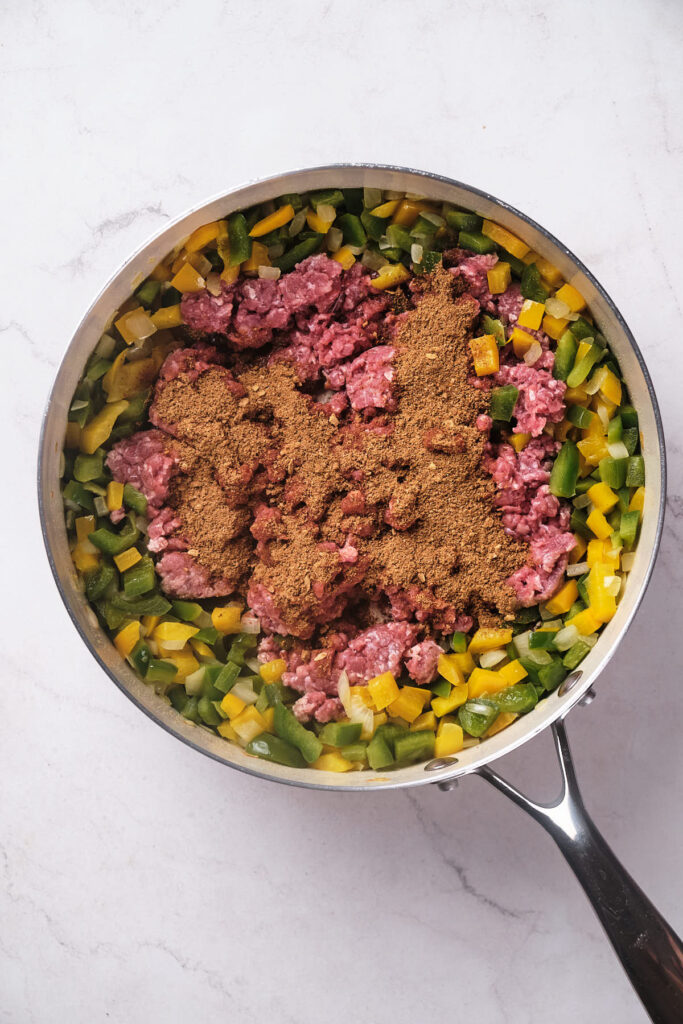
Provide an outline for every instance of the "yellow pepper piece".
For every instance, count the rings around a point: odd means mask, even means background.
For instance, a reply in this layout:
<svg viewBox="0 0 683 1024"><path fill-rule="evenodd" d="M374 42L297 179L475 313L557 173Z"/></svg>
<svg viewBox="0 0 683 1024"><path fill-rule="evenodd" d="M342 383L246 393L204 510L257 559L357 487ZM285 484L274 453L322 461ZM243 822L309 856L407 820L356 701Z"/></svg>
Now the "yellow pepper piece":
<svg viewBox="0 0 683 1024"><path fill-rule="evenodd" d="M274 715L275 711L274 707L270 706L260 713L264 724L264 731L271 733L274 733Z"/></svg>
<svg viewBox="0 0 683 1024"><path fill-rule="evenodd" d="M75 566L80 572L85 573L97 568L100 562L100 557L99 553L84 549L84 545L80 543L75 545L71 553L73 562Z"/></svg>
<svg viewBox="0 0 683 1024"><path fill-rule="evenodd" d="M511 280L511 269L509 264L505 262L498 262L494 267L487 271L487 278L489 291L493 294L501 294L507 290Z"/></svg>
<svg viewBox="0 0 683 1024"><path fill-rule="evenodd" d="M629 503L629 511L636 510L642 512L644 507L645 493L645 487L640 485L633 494Z"/></svg>
<svg viewBox="0 0 683 1024"><path fill-rule="evenodd" d="M233 742L237 742L239 738L229 721L222 721L216 728L219 735Z"/></svg>
<svg viewBox="0 0 683 1024"><path fill-rule="evenodd" d="M383 711L383 712L374 715L373 734L379 726L387 723L388 719L387 713Z"/></svg>
<svg viewBox="0 0 683 1024"><path fill-rule="evenodd" d="M566 318L557 318L546 313L542 322L542 330L550 337L557 341L565 331L569 322Z"/></svg>
<svg viewBox="0 0 683 1024"><path fill-rule="evenodd" d="M113 558L118 570L123 572L134 565L141 560L142 556L136 548L132 547Z"/></svg>
<svg viewBox="0 0 683 1024"><path fill-rule="evenodd" d="M259 672L263 680L267 683L274 683L280 680L287 667L287 664L284 659L276 658L260 666Z"/></svg>
<svg viewBox="0 0 683 1024"><path fill-rule="evenodd" d="M492 335L485 335L473 339L469 342L469 346L473 359L475 371L477 376L483 376L492 374L498 371L499 367L499 352L495 337Z"/></svg>
<svg viewBox="0 0 683 1024"><path fill-rule="evenodd" d="M384 290L389 289L398 285L410 277L410 273L402 263L388 264L380 269L376 277L370 281L371 286L378 290Z"/></svg>
<svg viewBox="0 0 683 1024"><path fill-rule="evenodd" d="M475 662L470 652L467 651L462 653L455 653L451 655L451 659L455 665L456 664L463 674L464 677L467 677L475 667Z"/></svg>
<svg viewBox="0 0 683 1024"><path fill-rule="evenodd" d="M160 363L158 357L151 357L127 363L114 364L103 378L103 388L107 396L107 401L111 402L132 397L150 387L154 382L158 374Z"/></svg>
<svg viewBox="0 0 683 1024"><path fill-rule="evenodd" d="M523 304L517 322L520 327L525 327L536 331L540 328L545 310L544 303L526 299Z"/></svg>
<svg viewBox="0 0 683 1024"><path fill-rule="evenodd" d="M523 450L530 440L531 438L531 434L525 433L514 433L509 439L510 443L517 453Z"/></svg>
<svg viewBox="0 0 683 1024"><path fill-rule="evenodd" d="M392 219L392 223L408 228L413 226L420 213L426 206L423 202L407 199L400 202Z"/></svg>
<svg viewBox="0 0 683 1024"><path fill-rule="evenodd" d="M579 451L584 458L588 466L597 466L601 459L609 456L607 441L605 437L588 436L576 443Z"/></svg>
<svg viewBox="0 0 683 1024"><path fill-rule="evenodd" d="M161 617L157 615L146 615L142 617L142 625L144 634L148 635L153 632L159 622Z"/></svg>
<svg viewBox="0 0 683 1024"><path fill-rule="evenodd" d="M240 272L240 265L230 266L226 265L220 275L221 280L228 284L232 284L238 279Z"/></svg>
<svg viewBox="0 0 683 1024"><path fill-rule="evenodd" d="M511 628L479 628L474 634L470 642L468 650L472 654L478 654L503 647L512 641L513 632Z"/></svg>
<svg viewBox="0 0 683 1024"><path fill-rule="evenodd" d="M572 312L577 313L584 309L586 305L586 301L579 291L571 285L566 283L557 290L555 297L566 304Z"/></svg>
<svg viewBox="0 0 683 1024"><path fill-rule="evenodd" d="M189 642L192 649L197 656L201 658L209 658L213 660L215 659L214 653L208 645L202 641L191 638Z"/></svg>
<svg viewBox="0 0 683 1024"><path fill-rule="evenodd" d="M508 252L519 259L522 259L527 253L530 247L516 236L501 226L489 220L483 220L482 233L504 248Z"/></svg>
<svg viewBox="0 0 683 1024"><path fill-rule="evenodd" d="M459 724L450 722L441 722L438 729L435 744L435 758L446 757L457 753L462 749L464 740L463 730Z"/></svg>
<svg viewBox="0 0 683 1024"><path fill-rule="evenodd" d="M619 551L613 551L609 540L594 539L588 542L586 560L590 568L599 563L602 563L608 566L611 572L617 571L620 566L620 555Z"/></svg>
<svg viewBox="0 0 683 1024"><path fill-rule="evenodd" d="M371 679L368 683L367 688L378 711L381 711L398 698L399 694L399 689L394 676L391 672L385 672L378 676Z"/></svg>
<svg viewBox="0 0 683 1024"><path fill-rule="evenodd" d="M238 715L230 719L230 724L243 742L247 743L264 731L264 723L261 715L254 705L249 705Z"/></svg>
<svg viewBox="0 0 683 1024"><path fill-rule="evenodd" d="M587 549L587 543L585 538L578 534L574 534L575 545L574 546L569 554L569 562L573 564L579 562Z"/></svg>
<svg viewBox="0 0 683 1024"><path fill-rule="evenodd" d="M458 707L465 703L468 698L469 691L468 684L454 685L448 697L435 697L431 702L431 708L438 717L442 717L449 714Z"/></svg>
<svg viewBox="0 0 683 1024"><path fill-rule="evenodd" d="M349 688L350 695L352 698L356 696L360 698L367 706L375 710L374 702L371 694L368 689L368 685L356 685Z"/></svg>
<svg viewBox="0 0 683 1024"><path fill-rule="evenodd" d="M347 760L338 752L322 753L319 758L310 765L311 768L323 771L342 772L346 772L352 770L354 766L352 762Z"/></svg>
<svg viewBox="0 0 683 1024"><path fill-rule="evenodd" d="M606 372L600 387L600 391L604 397L616 407L621 404L622 394L622 387L621 383L614 373L609 368L605 368Z"/></svg>
<svg viewBox="0 0 683 1024"><path fill-rule="evenodd" d="M254 241L252 245L251 253L247 260L241 264L241 269L246 273L254 273L258 271L259 266L270 266L271 262L268 253L267 247L261 243Z"/></svg>
<svg viewBox="0 0 683 1024"><path fill-rule="evenodd" d="M211 614L212 624L220 633L226 634L239 633L243 605L234 602L222 607L218 607L214 608Z"/></svg>
<svg viewBox="0 0 683 1024"><path fill-rule="evenodd" d="M525 354L532 346L537 341L531 334L521 328L515 327L509 337L512 342L515 355L521 360Z"/></svg>
<svg viewBox="0 0 683 1024"><path fill-rule="evenodd" d="M487 670L476 667L468 679L469 697L474 698L481 696L485 693L494 693L501 689L505 688L509 684L500 676L499 671Z"/></svg>
<svg viewBox="0 0 683 1024"><path fill-rule="evenodd" d="M174 652L182 650L185 646L190 638L200 631L197 627L177 622L161 622L156 627L153 634L153 639L162 646L165 650Z"/></svg>
<svg viewBox="0 0 683 1024"><path fill-rule="evenodd" d="M566 625L573 625L581 635L588 636L597 631L600 627L602 623L596 616L594 612L591 608L587 608L574 616L566 622Z"/></svg>
<svg viewBox="0 0 683 1024"><path fill-rule="evenodd" d="M81 431L80 445L81 451L87 454L93 454L109 437L116 421L120 414L128 408L129 403L126 399L117 402L106 404L103 408Z"/></svg>
<svg viewBox="0 0 683 1024"><path fill-rule="evenodd" d="M538 255L534 261L543 279L552 287L557 287L562 279L562 274L560 270L542 256Z"/></svg>
<svg viewBox="0 0 683 1024"><path fill-rule="evenodd" d="M386 219L392 216L397 211L401 201L399 200L391 200L381 204L370 211L371 215L382 219Z"/></svg>
<svg viewBox="0 0 683 1024"><path fill-rule="evenodd" d="M618 501L618 496L605 482L598 482L589 488L587 493L592 503L600 512L605 513L614 507Z"/></svg>
<svg viewBox="0 0 683 1024"><path fill-rule="evenodd" d="M554 615L563 615L567 613L579 596L577 582L573 579L569 579L546 603L546 607L547 611Z"/></svg>
<svg viewBox="0 0 683 1024"><path fill-rule="evenodd" d="M603 563L598 563L591 568L586 584L589 600L589 608L601 622L607 622L613 617L616 611L616 599L607 591L605 582L606 578L613 575L611 568Z"/></svg>
<svg viewBox="0 0 683 1024"><path fill-rule="evenodd" d="M411 723L422 714L425 705L432 697L431 691L417 687L405 686L399 690L399 695L388 707L388 712L391 717L400 717Z"/></svg>
<svg viewBox="0 0 683 1024"><path fill-rule="evenodd" d="M581 340L578 345L574 362L574 366L577 366L583 357L587 354L591 347L591 342Z"/></svg>
<svg viewBox="0 0 683 1024"><path fill-rule="evenodd" d="M356 258L349 245L345 245L332 255L332 257L336 262L340 263L344 270L348 270L356 262Z"/></svg>
<svg viewBox="0 0 683 1024"><path fill-rule="evenodd" d="M612 528L606 519L603 513L595 507L587 517L586 524L591 531L600 539L605 539L610 536L612 532Z"/></svg>
<svg viewBox="0 0 683 1024"><path fill-rule="evenodd" d="M514 685L522 680L528 675L527 671L518 659L516 659L497 670L499 675L504 681L505 687Z"/></svg>
<svg viewBox="0 0 683 1024"><path fill-rule="evenodd" d="M501 731L519 717L516 713L508 712L501 712L497 717L492 724L484 734L484 736L488 738Z"/></svg>
<svg viewBox="0 0 683 1024"><path fill-rule="evenodd" d="M215 221L199 227L190 235L185 245L185 249L187 253L194 253L204 248L218 237L219 229L219 222Z"/></svg>
<svg viewBox="0 0 683 1024"><path fill-rule="evenodd" d="M124 484L117 481L112 481L107 485L106 496L107 507L110 512L115 511L121 508L123 503Z"/></svg>
<svg viewBox="0 0 683 1024"><path fill-rule="evenodd" d="M153 313L151 318L153 322L158 329L168 329L180 326L184 323L181 310L181 306L179 303L174 305L162 308Z"/></svg>
<svg viewBox="0 0 683 1024"><path fill-rule="evenodd" d="M307 213L306 219L308 227L313 231L322 234L326 234L333 222L324 220L314 211L312 210Z"/></svg>
<svg viewBox="0 0 683 1024"><path fill-rule="evenodd" d="M243 711L246 706L245 702L231 692L229 692L222 698L220 706L222 711L231 719L235 718Z"/></svg>
<svg viewBox="0 0 683 1024"><path fill-rule="evenodd" d="M141 307L137 307L127 312L117 320L114 324L125 342L130 345L154 334L157 328L148 312Z"/></svg>
<svg viewBox="0 0 683 1024"><path fill-rule="evenodd" d="M249 233L250 237L256 238L267 234L271 231L283 226L293 219L295 212L291 204L286 204L267 216L263 218L255 224Z"/></svg>
<svg viewBox="0 0 683 1024"><path fill-rule="evenodd" d="M96 520L94 515L81 516L75 520L75 526L77 539L79 543L87 541L89 534L95 530L96 526Z"/></svg>
<svg viewBox="0 0 683 1024"><path fill-rule="evenodd" d="M167 262L163 261L153 269L149 276L153 280L163 282L170 280L171 272Z"/></svg>
<svg viewBox="0 0 683 1024"><path fill-rule="evenodd" d="M125 658L130 654L138 642L140 637L140 622L136 620L130 622L119 631L114 638L114 644L119 653Z"/></svg>
<svg viewBox="0 0 683 1024"><path fill-rule="evenodd" d="M206 288L206 283L203 277L189 262L185 262L172 279L171 285L182 293L193 293L201 291Z"/></svg>
<svg viewBox="0 0 683 1024"><path fill-rule="evenodd" d="M439 674L453 685L458 685L464 683L464 675L458 663L454 659L456 655L450 654L441 654L438 659L437 668Z"/></svg>
<svg viewBox="0 0 683 1024"><path fill-rule="evenodd" d="M198 661L194 656L188 646L182 650L175 651L171 651L164 655L164 660L167 660L174 664L177 670L177 674L173 681L180 682L199 669L200 665Z"/></svg>
<svg viewBox="0 0 683 1024"><path fill-rule="evenodd" d="M435 730L437 725L437 721L435 713L432 711L427 711L414 720L410 727L410 731L431 730Z"/></svg>
<svg viewBox="0 0 683 1024"><path fill-rule="evenodd" d="M583 387L580 386L576 388L567 388L564 395L565 402L569 404L583 404L588 400L589 396Z"/></svg>
<svg viewBox="0 0 683 1024"><path fill-rule="evenodd" d="M65 440L65 447L69 449L74 449L80 447L80 439L81 429L78 423L74 422L68 422L66 427Z"/></svg>

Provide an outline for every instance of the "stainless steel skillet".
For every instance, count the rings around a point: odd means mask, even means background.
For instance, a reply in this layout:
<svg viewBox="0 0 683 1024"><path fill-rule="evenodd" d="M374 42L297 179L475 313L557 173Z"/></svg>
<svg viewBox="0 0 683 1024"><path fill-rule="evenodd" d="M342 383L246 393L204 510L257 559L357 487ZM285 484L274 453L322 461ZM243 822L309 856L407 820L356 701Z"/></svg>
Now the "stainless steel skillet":
<svg viewBox="0 0 683 1024"><path fill-rule="evenodd" d="M651 380L638 346L618 310L593 276L566 247L532 220L488 194L448 178L398 167L375 165L334 165L282 174L220 195L187 213L132 256L107 284L82 320L63 358L45 413L40 444L38 479L40 515L47 553L60 594L81 637L114 683L145 713L177 738L224 764L268 780L314 788L361 792L434 784L447 791L461 775L479 774L529 813L554 838L588 896L641 1000L654 1021L669 1024L683 1020L683 944L618 862L588 816L579 793L563 720L576 703L590 701L593 687L635 615L651 575L663 525L665 493L665 451L661 420ZM503 224L561 269L565 278L579 288L620 363L639 416L647 481L643 527L635 563L617 613L577 672L568 677L557 692L494 737L453 757L384 774L370 771L346 776L286 767L256 760L212 733L184 720L133 673L101 630L80 589L70 556L59 489L59 460L70 401L84 365L115 310L167 252L183 241L197 226L237 210L285 193L330 186L369 186L412 192L472 209ZM552 729L562 772L562 794L552 805L538 805L520 793L491 768L491 763L547 728Z"/></svg>

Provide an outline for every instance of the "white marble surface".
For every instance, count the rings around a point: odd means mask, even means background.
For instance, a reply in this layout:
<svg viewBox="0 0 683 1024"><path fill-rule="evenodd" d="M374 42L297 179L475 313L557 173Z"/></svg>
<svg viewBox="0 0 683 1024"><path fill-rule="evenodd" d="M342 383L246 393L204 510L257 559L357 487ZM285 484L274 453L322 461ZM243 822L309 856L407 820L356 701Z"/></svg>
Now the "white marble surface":
<svg viewBox="0 0 683 1024"><path fill-rule="evenodd" d="M370 160L434 169L488 189L536 217L583 257L614 297L642 346L658 390L669 440L670 504L662 552L650 590L590 709L572 714L570 731L589 808L629 869L680 931L683 920L681 884L681 679L670 666L680 648L683 522L681 359L681 44L683 13L674 0L555 3L402 2L132 2L26 2L3 5L0 58L3 269L0 285L5 499L2 503L3 684L0 690L0 1019L8 1024L185 1022L192 1019L289 1024L360 1021L397 1024L464 1017L483 1022L638 1022L645 1018L588 906L551 842L515 808L475 778L447 796L434 790L360 797L283 789L239 776L184 747L149 722L113 687L83 647L57 597L40 540L34 485L37 434L44 401L69 336L96 291L127 254L190 204L257 175L337 160ZM555 776L548 741L543 737L511 759L507 770L550 794Z"/></svg>

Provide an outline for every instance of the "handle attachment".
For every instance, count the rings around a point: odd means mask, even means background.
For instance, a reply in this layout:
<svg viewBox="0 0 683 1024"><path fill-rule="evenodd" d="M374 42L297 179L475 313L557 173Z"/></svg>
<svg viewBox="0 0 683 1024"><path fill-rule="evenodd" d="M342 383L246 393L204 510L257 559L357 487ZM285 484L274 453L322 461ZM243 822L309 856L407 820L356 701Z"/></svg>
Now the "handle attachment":
<svg viewBox="0 0 683 1024"><path fill-rule="evenodd" d="M587 813L580 792L570 751L564 722L560 720L551 726L562 775L562 790L557 799L549 804L534 802L487 766L477 769L478 774L524 810L546 830L555 841L584 890L631 982L654 1024L679 1024L683 1019L683 943L617 859Z"/></svg>

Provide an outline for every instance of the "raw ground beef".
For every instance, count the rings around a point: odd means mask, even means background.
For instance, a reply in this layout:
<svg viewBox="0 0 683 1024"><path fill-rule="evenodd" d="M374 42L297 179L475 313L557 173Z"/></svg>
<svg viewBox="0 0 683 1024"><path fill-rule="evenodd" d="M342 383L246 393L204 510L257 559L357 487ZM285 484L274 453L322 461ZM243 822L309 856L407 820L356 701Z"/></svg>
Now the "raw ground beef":
<svg viewBox="0 0 683 1024"><path fill-rule="evenodd" d="M434 640L425 640L408 649L405 665L408 672L414 681L421 685L430 683L436 675L438 659L444 651Z"/></svg>
<svg viewBox="0 0 683 1024"><path fill-rule="evenodd" d="M451 271L455 277L462 278L469 294L476 298L483 310L490 313L496 313L494 297L491 293L488 286L487 272L497 264L498 256L494 254L472 256L466 254Z"/></svg>
<svg viewBox="0 0 683 1024"><path fill-rule="evenodd" d="M527 433L535 437L540 436L547 422L556 423L564 418L565 406L563 399L566 388L565 382L554 378L548 370L538 368L538 364L530 366L520 362L513 365L504 365L494 376L495 385L512 384L520 391L514 414L517 422L513 429L514 433Z"/></svg>
<svg viewBox="0 0 683 1024"><path fill-rule="evenodd" d="M418 627L400 622L390 622L366 629L353 639L339 657L338 665L346 671L351 683L366 683L369 679L389 671L397 677L400 673L402 661L409 647L414 643Z"/></svg>

